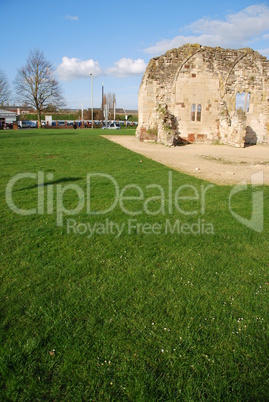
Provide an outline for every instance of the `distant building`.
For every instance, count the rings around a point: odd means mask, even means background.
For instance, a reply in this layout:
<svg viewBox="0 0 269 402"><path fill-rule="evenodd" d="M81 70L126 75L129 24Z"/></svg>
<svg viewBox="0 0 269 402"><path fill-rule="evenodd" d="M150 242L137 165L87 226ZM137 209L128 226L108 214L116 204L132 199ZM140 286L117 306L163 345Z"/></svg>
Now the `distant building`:
<svg viewBox="0 0 269 402"><path fill-rule="evenodd" d="M16 121L16 112L15 112L8 110L4 109L0 109L0 127L2 128L5 123L7 124L12 123Z"/></svg>

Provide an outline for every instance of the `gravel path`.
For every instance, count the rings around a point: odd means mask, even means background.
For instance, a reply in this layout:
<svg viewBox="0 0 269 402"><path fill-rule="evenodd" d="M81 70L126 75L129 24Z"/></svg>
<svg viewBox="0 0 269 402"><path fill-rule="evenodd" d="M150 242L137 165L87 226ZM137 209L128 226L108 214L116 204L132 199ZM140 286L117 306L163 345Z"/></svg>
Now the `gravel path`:
<svg viewBox="0 0 269 402"><path fill-rule="evenodd" d="M259 145L242 148L236 148L224 145L191 144L178 147L166 147L160 144L143 142L139 142L134 136L106 135L103 137L139 154L140 154L174 169L196 177L201 178L220 185L231 184L236 184L246 180L251 184L251 176L255 173L263 171L264 180L264 184L269 185L269 145Z"/></svg>

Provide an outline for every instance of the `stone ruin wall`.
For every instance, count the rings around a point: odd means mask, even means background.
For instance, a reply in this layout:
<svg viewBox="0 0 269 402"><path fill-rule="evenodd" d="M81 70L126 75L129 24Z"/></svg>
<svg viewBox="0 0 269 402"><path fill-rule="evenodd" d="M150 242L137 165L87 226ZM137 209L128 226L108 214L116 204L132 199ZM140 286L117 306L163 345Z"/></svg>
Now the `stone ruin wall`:
<svg viewBox="0 0 269 402"><path fill-rule="evenodd" d="M198 142L228 144L233 146L242 147L249 143L269 143L269 61L258 53L249 48L236 50L206 47L199 45L185 45L179 48L171 50L161 57L153 58L148 65L140 86L138 103L139 111L139 122L136 134L141 141L152 140L168 145L184 142ZM236 99L237 93L245 93L246 101L244 107L236 110Z"/></svg>

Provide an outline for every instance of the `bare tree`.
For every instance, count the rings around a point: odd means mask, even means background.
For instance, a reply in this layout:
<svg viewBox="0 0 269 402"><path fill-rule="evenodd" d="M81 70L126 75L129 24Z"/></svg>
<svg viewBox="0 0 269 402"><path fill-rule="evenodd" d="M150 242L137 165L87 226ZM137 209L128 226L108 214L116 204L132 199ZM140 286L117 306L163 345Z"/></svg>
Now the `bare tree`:
<svg viewBox="0 0 269 402"><path fill-rule="evenodd" d="M6 103L9 99L11 95L10 89L7 77L5 73L1 70L0 71L0 104L2 104Z"/></svg>
<svg viewBox="0 0 269 402"><path fill-rule="evenodd" d="M55 70L50 62L45 59L44 53L38 50L35 50L30 52L26 65L20 69L18 71L15 81L15 85L18 101L23 103L27 103L27 105L36 109L38 117L38 124L41 128L41 114L47 107L52 105L57 108L63 107L64 103L61 86L55 78L54 73Z"/></svg>
<svg viewBox="0 0 269 402"><path fill-rule="evenodd" d="M115 93L113 93L109 92L106 96L107 104L109 105L109 109L113 109L114 107L114 103L116 103L116 97Z"/></svg>
<svg viewBox="0 0 269 402"><path fill-rule="evenodd" d="M113 105L112 107L113 103L112 94L110 91L109 93L107 93L106 97L107 103L109 107L109 109L112 109Z"/></svg>

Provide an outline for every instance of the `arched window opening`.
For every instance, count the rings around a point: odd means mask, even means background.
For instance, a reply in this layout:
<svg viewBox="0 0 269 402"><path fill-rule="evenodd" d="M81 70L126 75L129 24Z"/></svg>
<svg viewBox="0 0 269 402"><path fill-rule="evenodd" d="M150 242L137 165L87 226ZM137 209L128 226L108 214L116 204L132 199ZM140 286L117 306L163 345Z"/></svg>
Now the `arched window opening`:
<svg viewBox="0 0 269 402"><path fill-rule="evenodd" d="M247 93L246 102L246 112L249 112L250 98L250 93Z"/></svg>
<svg viewBox="0 0 269 402"><path fill-rule="evenodd" d="M194 104L192 104L191 109L191 121L196 122L194 121L199 121L200 123L201 119L201 114L202 108L201 104L198 104L197 106Z"/></svg>
<svg viewBox="0 0 269 402"><path fill-rule="evenodd" d="M242 108L245 112L249 112L250 98L250 93L243 92L241 93L237 92L236 97L236 110L239 110L237 109Z"/></svg>
<svg viewBox="0 0 269 402"><path fill-rule="evenodd" d="M191 111L191 121L195 121L195 116L196 118L195 114L196 116L196 105L194 104L192 104Z"/></svg>
<svg viewBox="0 0 269 402"><path fill-rule="evenodd" d="M201 121L201 104L198 104L197 109L197 116L196 120L199 121Z"/></svg>
<svg viewBox="0 0 269 402"><path fill-rule="evenodd" d="M242 93L237 92L236 97L236 110L239 110L237 109L242 108L244 110L245 97L245 93L244 92Z"/></svg>

